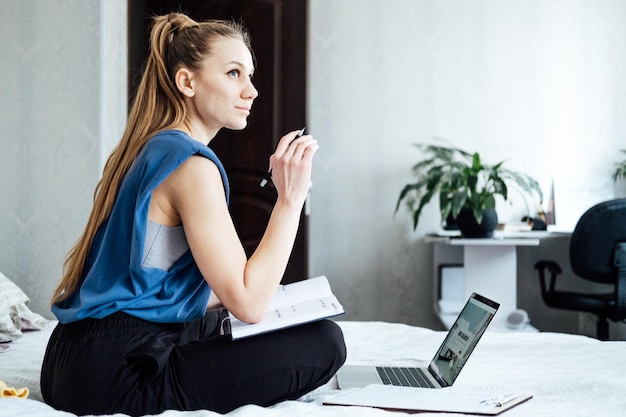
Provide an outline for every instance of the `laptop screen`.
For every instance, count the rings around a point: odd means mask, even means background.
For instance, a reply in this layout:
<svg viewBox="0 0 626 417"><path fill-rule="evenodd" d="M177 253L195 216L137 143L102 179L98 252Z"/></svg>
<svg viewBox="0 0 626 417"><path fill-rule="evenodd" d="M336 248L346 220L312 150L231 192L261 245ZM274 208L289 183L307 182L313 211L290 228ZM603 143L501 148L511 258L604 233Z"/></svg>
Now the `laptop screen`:
<svg viewBox="0 0 626 417"><path fill-rule="evenodd" d="M451 386L462 369L474 348L483 334L497 311L499 304L475 293L469 299L459 315L429 366L429 370L442 386Z"/></svg>

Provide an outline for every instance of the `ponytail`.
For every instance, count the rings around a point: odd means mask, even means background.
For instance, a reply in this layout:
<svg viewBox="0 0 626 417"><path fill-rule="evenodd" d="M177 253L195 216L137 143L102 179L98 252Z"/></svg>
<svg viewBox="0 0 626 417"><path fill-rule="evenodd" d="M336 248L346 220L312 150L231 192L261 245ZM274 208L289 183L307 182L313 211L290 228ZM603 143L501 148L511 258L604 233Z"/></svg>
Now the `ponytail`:
<svg viewBox="0 0 626 417"><path fill-rule="evenodd" d="M150 39L150 52L143 74L130 110L125 130L119 143L114 149L106 162L101 179L97 185L94 194L94 204L85 229L77 242L69 252L64 263L63 278L53 294L52 303L62 302L76 291L83 278L86 259L98 229L110 215L122 181L138 154L151 137L157 133L180 125L185 121L187 114L185 103L174 82L174 77L179 68L187 68L192 71L198 71L203 60L212 54L211 45L217 37L230 37L241 39L251 51L249 35L243 27L235 22L214 20L199 23L181 13L171 13L153 18Z"/></svg>

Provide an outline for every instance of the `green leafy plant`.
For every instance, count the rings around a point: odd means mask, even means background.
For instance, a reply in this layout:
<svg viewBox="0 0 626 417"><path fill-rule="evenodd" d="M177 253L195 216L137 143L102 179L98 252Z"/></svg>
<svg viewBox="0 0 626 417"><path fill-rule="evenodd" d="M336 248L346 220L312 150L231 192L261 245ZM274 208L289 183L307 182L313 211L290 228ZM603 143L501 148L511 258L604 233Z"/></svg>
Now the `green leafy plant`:
<svg viewBox="0 0 626 417"><path fill-rule="evenodd" d="M395 211L396 213L404 200L413 217L413 226L416 230L423 208L437 195L439 199L442 222L450 215L456 219L462 209L466 208L471 210L477 223L481 223L484 209L496 207L495 195L500 195L507 201L509 194L509 184L515 185L523 195L536 196L540 203L544 197L537 181L528 175L503 168L504 161L492 165L484 164L478 152L472 153L453 147L419 143L414 145L425 152L425 158L412 167L412 174L416 181L405 185L398 198Z"/></svg>
<svg viewBox="0 0 626 417"><path fill-rule="evenodd" d="M621 151L624 155L624 159L621 161L616 163L615 170L613 174L613 179L614 181L618 181L620 179L626 179L626 149L622 149Z"/></svg>

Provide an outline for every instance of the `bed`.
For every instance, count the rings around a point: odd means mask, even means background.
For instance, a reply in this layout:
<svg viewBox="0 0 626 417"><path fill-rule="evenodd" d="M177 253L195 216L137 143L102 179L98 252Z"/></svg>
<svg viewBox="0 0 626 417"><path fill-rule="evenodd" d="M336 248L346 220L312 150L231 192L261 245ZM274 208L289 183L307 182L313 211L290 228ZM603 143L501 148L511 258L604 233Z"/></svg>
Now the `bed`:
<svg viewBox="0 0 626 417"><path fill-rule="evenodd" d="M626 342L603 342L584 336L550 333L502 332L488 330L476 348L452 389L487 393L529 392L535 395L532 399L503 413L507 417L524 416L542 417L553 416L626 416ZM39 373L47 341L56 324L28 310L28 297L0 273L0 338L12 334L14 339L7 343L0 343L0 380L16 393L28 391L26 399L11 395L0 399L0 416L71 417L75 415L55 410L43 403L39 386ZM347 364L419 365L431 359L446 333L398 323L375 322L337 321L343 330L348 350ZM323 406L323 402L346 391L339 390L335 377L330 382L296 401L288 401L266 408L250 405L241 407L229 413L227 417L278 417L311 416L342 417L397 416L403 413L360 407ZM205 410L182 412L169 409L158 416L163 417L213 417L219 414ZM423 413L424 416L441 416L441 413ZM7 312L11 312L9 320L2 321ZM7 330L7 326L17 326Z"/></svg>

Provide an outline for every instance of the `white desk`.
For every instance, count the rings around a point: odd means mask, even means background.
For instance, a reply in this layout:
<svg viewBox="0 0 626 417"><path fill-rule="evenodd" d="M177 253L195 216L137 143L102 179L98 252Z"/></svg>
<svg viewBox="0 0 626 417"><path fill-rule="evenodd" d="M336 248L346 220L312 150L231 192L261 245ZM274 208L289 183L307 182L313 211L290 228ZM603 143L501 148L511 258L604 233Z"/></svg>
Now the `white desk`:
<svg viewBox="0 0 626 417"><path fill-rule="evenodd" d="M449 327L472 292L476 292L501 304L500 308L494 320L495 327L504 320L509 313L517 309L517 258L516 247L521 246L539 246L541 238L568 235L545 232L495 232L493 238L481 239L469 239L445 235L427 236L426 241L434 244L435 308L444 325ZM441 265L459 265L463 264L463 299L455 300L451 303L444 300L445 309L439 301L439 269Z"/></svg>

